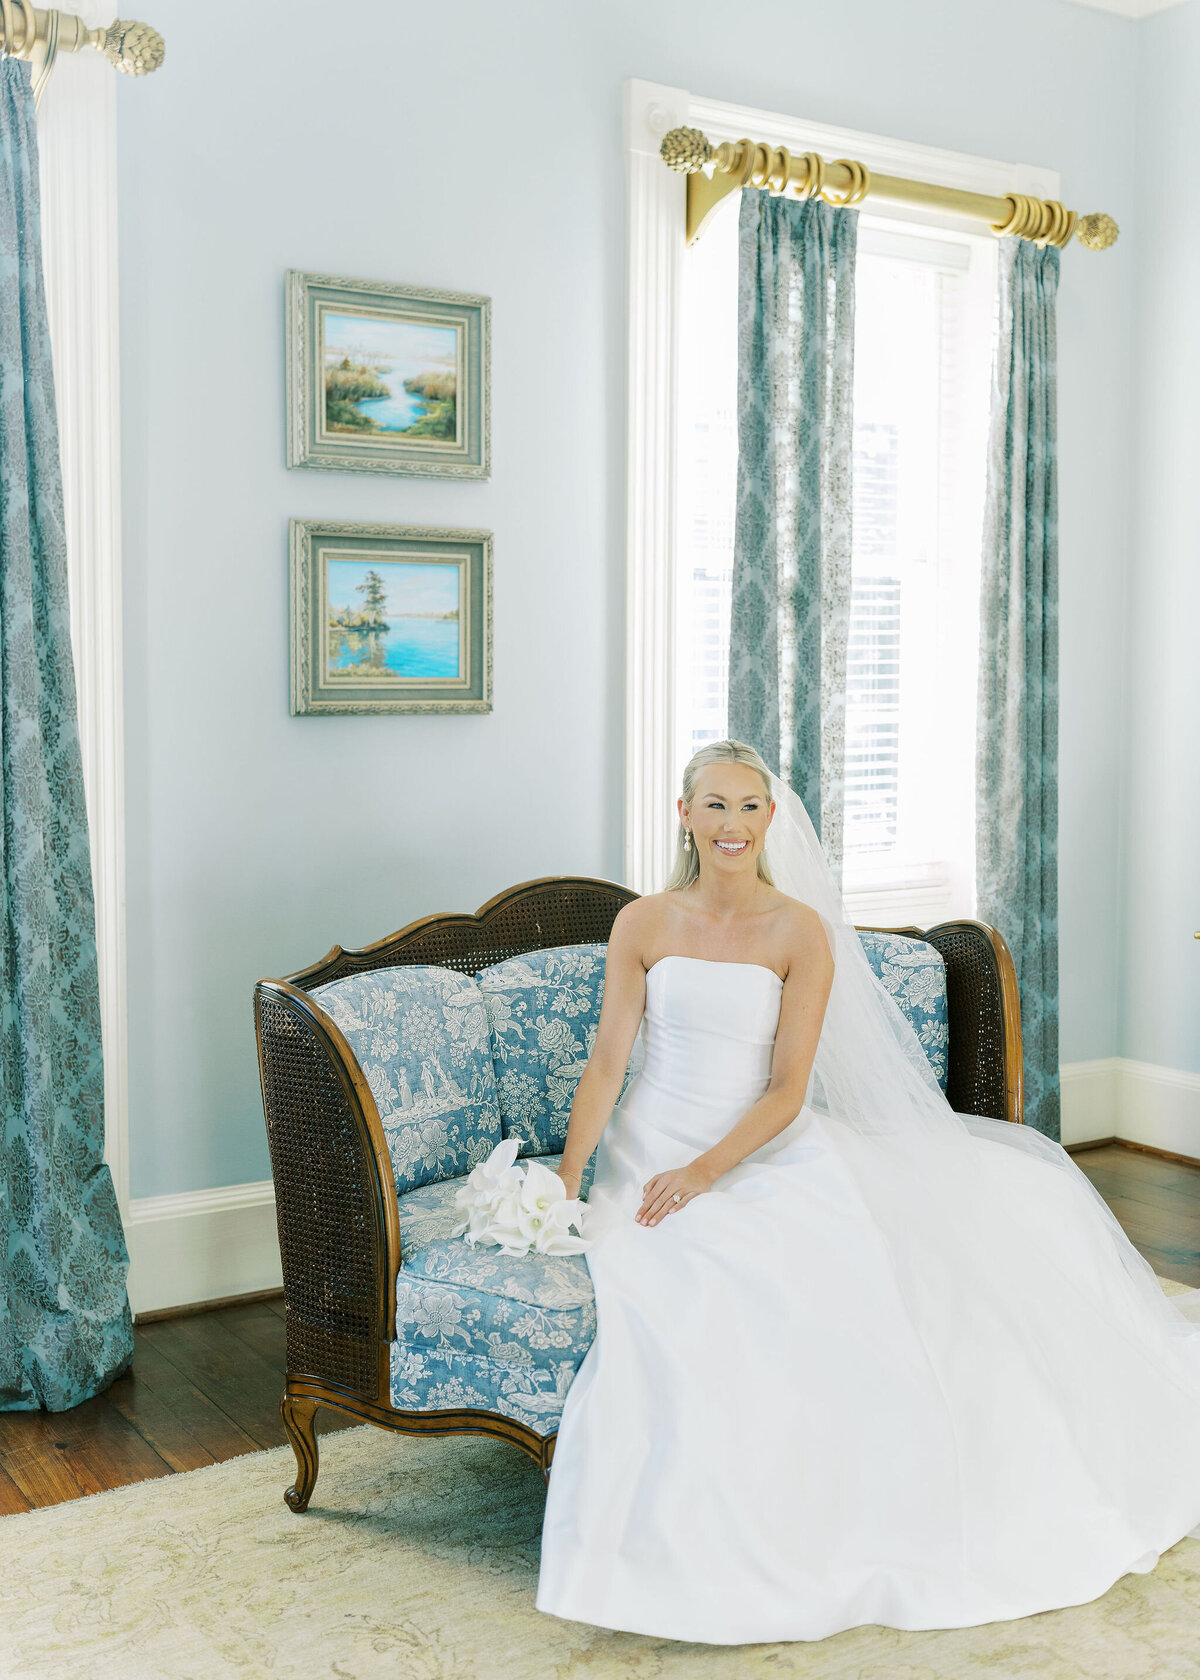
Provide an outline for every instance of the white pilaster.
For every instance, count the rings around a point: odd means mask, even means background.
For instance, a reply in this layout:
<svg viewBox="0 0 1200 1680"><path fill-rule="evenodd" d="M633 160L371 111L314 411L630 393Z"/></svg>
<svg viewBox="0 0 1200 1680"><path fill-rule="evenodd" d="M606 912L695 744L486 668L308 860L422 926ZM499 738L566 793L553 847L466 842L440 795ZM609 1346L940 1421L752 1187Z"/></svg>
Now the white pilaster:
<svg viewBox="0 0 1200 1680"><path fill-rule="evenodd" d="M687 119L687 95L680 90L633 79L625 83L625 141L627 192L627 361L628 379L626 600L625 849L623 881L641 894L662 888L673 834L675 654L676 440L680 298L684 249L685 179L665 168L657 152L663 133Z"/></svg>
<svg viewBox="0 0 1200 1680"><path fill-rule="evenodd" d="M76 668L80 733L91 842L105 1067L106 1155L123 1213L128 1208L128 1093L125 947L125 876L116 181L116 75L107 62L91 51L58 59L39 111L44 261L60 435L67 538L72 638ZM111 21L112 10L86 4L77 8L89 23Z"/></svg>

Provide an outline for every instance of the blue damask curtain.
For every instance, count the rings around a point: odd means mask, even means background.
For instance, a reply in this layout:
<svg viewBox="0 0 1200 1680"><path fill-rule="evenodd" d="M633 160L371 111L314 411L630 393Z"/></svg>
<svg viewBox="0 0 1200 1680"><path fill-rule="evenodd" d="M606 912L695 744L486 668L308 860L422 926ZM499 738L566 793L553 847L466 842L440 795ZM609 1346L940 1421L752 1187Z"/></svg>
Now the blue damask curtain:
<svg viewBox="0 0 1200 1680"><path fill-rule="evenodd" d="M1054 1139L1060 1136L1058 1037L1057 856L1058 610L1056 443L1056 302L1060 252L1015 239L1002 242L1000 261L1000 330L993 387L982 574L977 763L977 914L1000 929L1013 951L1020 991L1025 1073L1025 1121Z"/></svg>
<svg viewBox="0 0 1200 1680"><path fill-rule="evenodd" d="M739 278L738 459L729 668L728 734L752 745L805 802L835 873L841 862L846 656L850 605L854 290L858 211L746 189L741 192Z"/></svg>
<svg viewBox="0 0 1200 1680"><path fill-rule="evenodd" d="M68 613L66 554L56 416L42 270L38 165L29 64L0 58L0 807L0 1219L0 1409L62 1411L104 1389L130 1362L134 1343L125 1284L128 1258L113 1186L103 1159L103 1079L92 885Z"/></svg>

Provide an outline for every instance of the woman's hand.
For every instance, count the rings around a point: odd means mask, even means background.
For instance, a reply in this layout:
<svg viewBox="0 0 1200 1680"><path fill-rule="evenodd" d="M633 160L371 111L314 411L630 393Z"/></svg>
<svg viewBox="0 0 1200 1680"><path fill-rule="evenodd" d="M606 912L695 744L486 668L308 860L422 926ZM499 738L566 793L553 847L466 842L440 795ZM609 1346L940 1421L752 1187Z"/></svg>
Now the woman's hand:
<svg viewBox="0 0 1200 1680"><path fill-rule="evenodd" d="M561 1163L555 1174L561 1179L565 1186L568 1199L575 1199L579 1196L582 1174L563 1169Z"/></svg>
<svg viewBox="0 0 1200 1680"><path fill-rule="evenodd" d="M649 1226L655 1226L668 1214L679 1210L697 1196L710 1190L716 1178L697 1160L684 1167L658 1174L644 1185L644 1201L636 1216L637 1222Z"/></svg>

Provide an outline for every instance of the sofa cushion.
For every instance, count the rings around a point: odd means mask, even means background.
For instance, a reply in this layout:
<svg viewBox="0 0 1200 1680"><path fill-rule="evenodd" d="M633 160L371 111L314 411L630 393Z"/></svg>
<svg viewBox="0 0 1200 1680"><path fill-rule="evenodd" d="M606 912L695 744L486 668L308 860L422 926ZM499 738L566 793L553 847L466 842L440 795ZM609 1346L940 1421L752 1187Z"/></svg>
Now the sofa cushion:
<svg viewBox="0 0 1200 1680"><path fill-rule="evenodd" d="M420 1250L436 1239L449 1237L454 1228L462 1221L463 1211L453 1201L457 1190L466 1182L462 1177L426 1185L401 1195L398 1200L402 1258L405 1265ZM585 1200L594 1175L595 1155L584 1168L580 1195ZM541 1157L542 1164L554 1171L561 1160L561 1153Z"/></svg>
<svg viewBox="0 0 1200 1680"><path fill-rule="evenodd" d="M593 943L536 950L494 965L478 973L490 1025L503 1136L518 1136L523 1154L538 1155L562 1149L576 1086L593 1048L603 995L606 945ZM622 1094L644 1058L640 1032L626 1071Z"/></svg>
<svg viewBox="0 0 1200 1680"><path fill-rule="evenodd" d="M936 948L924 941L888 932L860 932L860 939L872 967L912 1026L943 1092L947 1086L949 1033L947 984L944 960Z"/></svg>
<svg viewBox="0 0 1200 1680"><path fill-rule="evenodd" d="M313 989L312 996L342 1030L374 1095L389 1148L398 1193L447 1178L458 1178L486 1158L502 1136L486 1011L481 990L475 979L437 966L413 965L349 976Z"/></svg>
<svg viewBox="0 0 1200 1680"><path fill-rule="evenodd" d="M396 1338L391 1347L391 1400L397 1409L423 1411L463 1408L497 1412L522 1422L542 1436L557 1429L566 1392L596 1333L596 1314L591 1279L582 1255L505 1257L497 1250L470 1246L460 1238L434 1238L405 1260L398 1275Z"/></svg>

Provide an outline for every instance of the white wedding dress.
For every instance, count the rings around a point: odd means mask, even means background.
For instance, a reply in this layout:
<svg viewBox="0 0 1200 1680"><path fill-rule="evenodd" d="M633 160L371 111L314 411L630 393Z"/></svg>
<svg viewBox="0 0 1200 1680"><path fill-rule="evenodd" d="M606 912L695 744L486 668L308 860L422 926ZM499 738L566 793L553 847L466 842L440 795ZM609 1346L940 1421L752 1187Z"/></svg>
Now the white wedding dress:
<svg viewBox="0 0 1200 1680"><path fill-rule="evenodd" d="M768 967L670 955L648 971L644 1061L602 1135L584 1229L598 1307L598 1333L567 1395L548 1491L537 1607L561 1618L652 1635L719 1644L818 1639L863 1623L910 1629L966 1626L1093 1600L1128 1571L1145 1572L1200 1521L1200 1336L1161 1294L1146 1287L1148 1270L1069 1156L1004 1145L1020 1128L980 1119L921 1136L867 1135L808 1105L782 1134L656 1228L633 1222L646 1180L712 1146L766 1090L784 982Z"/></svg>

